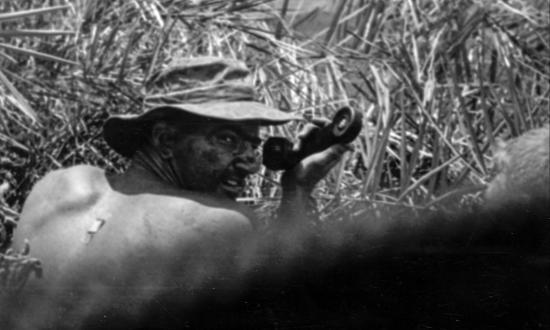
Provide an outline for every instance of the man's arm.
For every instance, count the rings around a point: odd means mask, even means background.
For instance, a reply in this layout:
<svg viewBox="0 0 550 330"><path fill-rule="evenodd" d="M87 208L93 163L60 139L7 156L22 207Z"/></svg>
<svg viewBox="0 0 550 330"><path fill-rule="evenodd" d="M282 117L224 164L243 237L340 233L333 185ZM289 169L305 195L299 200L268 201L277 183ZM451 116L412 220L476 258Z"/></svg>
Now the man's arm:
<svg viewBox="0 0 550 330"><path fill-rule="evenodd" d="M316 217L315 205L311 199L311 194L316 184L329 173L332 168L341 160L345 152L350 150L349 145L336 144L321 152L312 155L304 159L294 168L285 172L282 177L281 182L283 192L281 203L278 214L278 223L284 225L305 225Z"/></svg>

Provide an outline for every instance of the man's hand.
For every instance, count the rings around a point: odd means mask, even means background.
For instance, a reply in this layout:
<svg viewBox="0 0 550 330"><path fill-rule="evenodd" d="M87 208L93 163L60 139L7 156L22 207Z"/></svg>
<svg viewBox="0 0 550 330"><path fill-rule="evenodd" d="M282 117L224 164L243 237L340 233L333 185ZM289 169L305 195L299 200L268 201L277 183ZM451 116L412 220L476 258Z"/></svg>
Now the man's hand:
<svg viewBox="0 0 550 330"><path fill-rule="evenodd" d="M330 171L342 158L345 153L353 148L348 144L335 144L320 152L311 155L305 158L292 169L285 171L281 182L284 190L292 189L290 190L300 189L309 193L319 181L325 177ZM324 126L328 124L328 120L317 120L316 124L307 124L299 135L299 140L295 148L297 151L301 148L303 144L313 140L311 137L319 131Z"/></svg>
<svg viewBox="0 0 550 330"><path fill-rule="evenodd" d="M296 225L300 226L308 224L310 220L315 221L317 212L315 205L311 200L311 193L315 185L328 174L333 167L341 160L345 152L351 150L351 145L335 144L322 151L312 154L301 161L292 169L285 171L281 179L281 183L283 191L282 199L278 214L278 225L289 225L294 229ZM316 140L311 138L320 129L319 125L309 124L304 127L299 137L299 141L294 149L299 150L303 144Z"/></svg>

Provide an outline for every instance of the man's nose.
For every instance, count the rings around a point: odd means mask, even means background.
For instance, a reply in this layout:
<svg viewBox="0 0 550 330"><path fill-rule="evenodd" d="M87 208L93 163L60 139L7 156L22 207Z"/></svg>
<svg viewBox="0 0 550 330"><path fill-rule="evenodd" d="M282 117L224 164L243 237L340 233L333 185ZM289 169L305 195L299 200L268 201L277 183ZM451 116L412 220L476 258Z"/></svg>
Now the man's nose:
<svg viewBox="0 0 550 330"><path fill-rule="evenodd" d="M245 144L246 146L242 152L237 155L238 160L239 160L236 164L237 167L249 173L255 173L259 171L262 163L262 158L261 153L258 149L253 147L251 143L247 142Z"/></svg>

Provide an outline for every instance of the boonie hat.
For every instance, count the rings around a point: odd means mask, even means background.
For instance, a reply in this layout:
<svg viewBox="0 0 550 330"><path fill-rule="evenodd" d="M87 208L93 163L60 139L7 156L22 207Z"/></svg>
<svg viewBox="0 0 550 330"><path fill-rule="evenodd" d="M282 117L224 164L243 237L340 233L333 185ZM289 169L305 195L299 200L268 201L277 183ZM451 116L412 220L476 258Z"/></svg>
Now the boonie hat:
<svg viewBox="0 0 550 330"><path fill-rule="evenodd" d="M254 86L249 79L249 70L243 62L237 60L214 57L199 57L179 60L153 75L146 85L147 92L145 98L145 112L141 114L123 115L114 115L106 120L103 130L104 138L108 145L121 155L131 157L140 146L143 140L144 135L149 133L144 127L144 123L154 118L159 118L171 112L178 111L203 117L227 121L252 121L264 125L277 125L286 123L292 120L300 120L302 117L270 107L262 103L256 101Z"/></svg>

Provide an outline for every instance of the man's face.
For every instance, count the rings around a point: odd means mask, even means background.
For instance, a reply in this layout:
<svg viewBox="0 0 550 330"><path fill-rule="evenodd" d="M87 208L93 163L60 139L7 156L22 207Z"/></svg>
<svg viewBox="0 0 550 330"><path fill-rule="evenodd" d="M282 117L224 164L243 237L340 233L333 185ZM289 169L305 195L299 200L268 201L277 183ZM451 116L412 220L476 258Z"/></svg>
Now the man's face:
<svg viewBox="0 0 550 330"><path fill-rule="evenodd" d="M261 163L259 148L261 141L259 134L260 128L259 124L216 122L218 123L204 123L191 134L182 133L179 137L174 149L174 159L176 168L186 188L192 190L213 193L221 193L233 198L237 197L243 190L245 186L245 179L248 175L258 171Z"/></svg>

